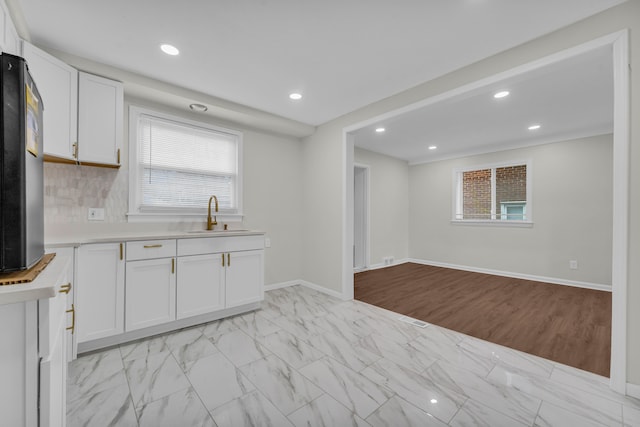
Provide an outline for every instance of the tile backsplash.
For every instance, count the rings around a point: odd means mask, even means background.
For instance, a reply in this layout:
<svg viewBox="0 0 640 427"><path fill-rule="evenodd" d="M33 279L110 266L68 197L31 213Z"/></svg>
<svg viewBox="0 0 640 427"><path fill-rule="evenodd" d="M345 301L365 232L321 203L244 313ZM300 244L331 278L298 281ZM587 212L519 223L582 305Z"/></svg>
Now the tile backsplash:
<svg viewBox="0 0 640 427"><path fill-rule="evenodd" d="M44 204L45 224L89 223L88 216L88 208L105 208L105 218L104 223L115 223L126 222L126 215L128 204L128 171L121 169L115 169L52 163L44 163Z"/></svg>

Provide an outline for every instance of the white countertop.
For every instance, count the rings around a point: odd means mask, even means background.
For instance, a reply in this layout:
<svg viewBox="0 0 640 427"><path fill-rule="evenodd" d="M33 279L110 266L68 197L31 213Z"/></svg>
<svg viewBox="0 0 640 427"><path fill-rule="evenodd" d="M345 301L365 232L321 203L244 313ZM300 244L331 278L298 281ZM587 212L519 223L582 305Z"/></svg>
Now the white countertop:
<svg viewBox="0 0 640 427"><path fill-rule="evenodd" d="M68 256L60 255L56 255L52 261L47 266L37 277L33 282L26 283L0 286L0 305L9 304L52 297L56 295L57 289L63 279L71 260Z"/></svg>
<svg viewBox="0 0 640 427"><path fill-rule="evenodd" d="M59 247L78 246L83 244L98 243L104 243L128 241L143 240L166 239L198 238L211 237L236 236L243 236L264 235L266 232L251 230L235 230L231 229L226 231L222 230L218 230L208 231L204 230L186 231L138 231L134 230L120 231L115 231L85 232L80 233L68 232L63 235L47 236L45 242L45 246L51 248Z"/></svg>

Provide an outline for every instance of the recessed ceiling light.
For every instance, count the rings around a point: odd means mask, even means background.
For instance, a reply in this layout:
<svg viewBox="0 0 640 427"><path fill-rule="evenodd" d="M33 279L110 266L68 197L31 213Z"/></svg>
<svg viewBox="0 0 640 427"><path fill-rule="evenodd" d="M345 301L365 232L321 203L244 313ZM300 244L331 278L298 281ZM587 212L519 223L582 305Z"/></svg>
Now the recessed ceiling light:
<svg viewBox="0 0 640 427"><path fill-rule="evenodd" d="M432 404L436 404L438 401L438 400L434 398L435 399L431 399L430 401Z"/></svg>
<svg viewBox="0 0 640 427"><path fill-rule="evenodd" d="M375 129L375 132L380 133L385 132L386 129L383 127L379 127Z"/></svg>
<svg viewBox="0 0 640 427"><path fill-rule="evenodd" d="M537 130L541 128L541 125L539 124L535 124L530 126L529 125L528 130Z"/></svg>
<svg viewBox="0 0 640 427"><path fill-rule="evenodd" d="M163 52L169 55L170 55L174 56L179 54L179 50L174 46L169 44L162 44L160 47Z"/></svg>
<svg viewBox="0 0 640 427"><path fill-rule="evenodd" d="M208 107L202 104L193 103L195 104L190 104L190 109L196 112L206 112L208 109Z"/></svg>
<svg viewBox="0 0 640 427"><path fill-rule="evenodd" d="M495 99L503 98L509 95L510 92L508 91L502 91L498 92L493 95Z"/></svg>
<svg viewBox="0 0 640 427"><path fill-rule="evenodd" d="M290 99L295 100L300 100L302 97L303 96L299 93L291 93L289 96Z"/></svg>
<svg viewBox="0 0 640 427"><path fill-rule="evenodd" d="M436 150L437 148L437 146L435 145L432 145L428 146L428 149L431 150Z"/></svg>

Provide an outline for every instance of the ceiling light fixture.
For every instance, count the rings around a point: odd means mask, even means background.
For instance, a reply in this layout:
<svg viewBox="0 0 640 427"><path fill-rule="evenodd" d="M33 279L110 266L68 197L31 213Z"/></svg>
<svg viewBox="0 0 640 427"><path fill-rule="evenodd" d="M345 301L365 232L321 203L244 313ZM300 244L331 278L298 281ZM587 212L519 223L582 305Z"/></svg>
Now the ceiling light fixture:
<svg viewBox="0 0 640 427"><path fill-rule="evenodd" d="M428 149L431 150L436 150L437 148L437 146L435 145L432 145L428 146Z"/></svg>
<svg viewBox="0 0 640 427"><path fill-rule="evenodd" d="M375 132L380 133L386 132L384 131L387 130L383 127L378 127L380 128L376 128L375 131Z"/></svg>
<svg viewBox="0 0 640 427"><path fill-rule="evenodd" d="M509 95L511 93L508 91L501 91L496 93L492 96L497 99L503 98Z"/></svg>
<svg viewBox="0 0 640 427"><path fill-rule="evenodd" d="M541 128L541 125L539 124L535 124L530 126L529 125L528 130L537 130Z"/></svg>
<svg viewBox="0 0 640 427"><path fill-rule="evenodd" d="M434 398L435 399L431 399L430 401L432 404L436 404L438 401L438 400Z"/></svg>
<svg viewBox="0 0 640 427"><path fill-rule="evenodd" d="M179 54L179 50L174 46L169 44L162 44L160 47L163 52L169 55L174 56L178 55Z"/></svg>
<svg viewBox="0 0 640 427"><path fill-rule="evenodd" d="M192 111L199 112L206 112L208 109L208 107L202 104L192 103L194 104L190 104L189 107Z"/></svg>
<svg viewBox="0 0 640 427"><path fill-rule="evenodd" d="M289 96L290 99L295 100L300 100L302 97L303 96L299 93L291 93Z"/></svg>

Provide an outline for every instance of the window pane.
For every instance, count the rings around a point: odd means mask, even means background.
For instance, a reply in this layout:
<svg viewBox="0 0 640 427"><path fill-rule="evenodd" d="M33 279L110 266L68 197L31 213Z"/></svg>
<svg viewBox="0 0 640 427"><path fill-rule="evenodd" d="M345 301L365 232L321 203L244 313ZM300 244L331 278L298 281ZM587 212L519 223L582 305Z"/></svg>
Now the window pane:
<svg viewBox="0 0 640 427"><path fill-rule="evenodd" d="M158 211L192 212L205 210L210 196L216 194L221 212L234 213L238 211L238 152L240 140L238 135L187 123L183 123L141 113L137 118L138 152L137 160L138 170L138 209L149 212Z"/></svg>
<svg viewBox="0 0 640 427"><path fill-rule="evenodd" d="M515 166L496 168L496 212L501 212L501 207L507 205L507 215L500 215L497 219L518 220L526 220L524 208L526 204L526 196L527 192L526 185L526 165ZM516 206L520 206L520 213L516 214Z"/></svg>
<svg viewBox="0 0 640 427"><path fill-rule="evenodd" d="M215 194L218 199L220 209L231 209L235 206L234 195L234 178L227 176L219 176L199 174L171 170L153 169L145 168L141 176L143 181L142 188L142 208L158 207L163 208L197 208L202 209L206 208L210 196Z"/></svg>
<svg viewBox="0 0 640 427"><path fill-rule="evenodd" d="M463 172L462 188L463 190L463 219L491 219L491 169L480 170Z"/></svg>

